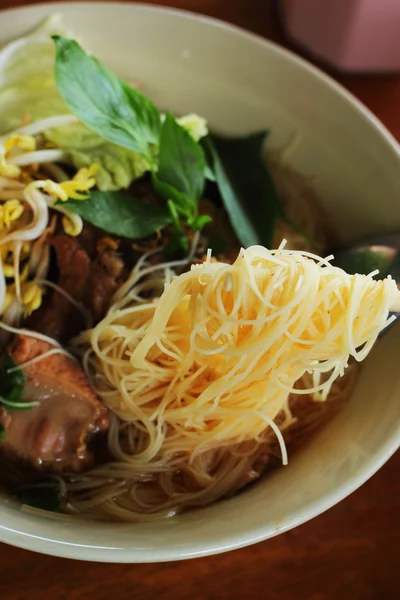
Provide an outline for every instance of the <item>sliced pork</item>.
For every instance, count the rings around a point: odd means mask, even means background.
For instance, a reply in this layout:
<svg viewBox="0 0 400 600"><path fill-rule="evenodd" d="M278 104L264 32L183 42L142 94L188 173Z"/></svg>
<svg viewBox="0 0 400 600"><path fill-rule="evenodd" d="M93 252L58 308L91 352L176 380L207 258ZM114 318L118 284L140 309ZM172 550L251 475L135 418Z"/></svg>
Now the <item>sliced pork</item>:
<svg viewBox="0 0 400 600"><path fill-rule="evenodd" d="M78 239L63 235L55 236L48 241L55 252L59 276L56 283L70 298L56 290L48 290L41 308L35 312L26 324L28 328L38 331L56 339L64 344L89 325L84 315L90 315L93 323L98 322L105 314L111 299L123 280L125 273L124 262L115 249L104 244L100 240L96 243L84 231Z"/></svg>
<svg viewBox="0 0 400 600"><path fill-rule="evenodd" d="M22 400L40 403L29 410L10 410L0 409L0 421L6 430L0 446L3 452L9 456L32 465L38 469L55 472L80 471L92 465L93 457L87 446L94 437L106 431L108 424L108 412L91 388L83 371L77 362L65 355L55 354L38 361L22 370L26 378ZM20 334L16 337L9 350L9 354L16 363L22 365L40 356L55 347L46 342Z"/></svg>

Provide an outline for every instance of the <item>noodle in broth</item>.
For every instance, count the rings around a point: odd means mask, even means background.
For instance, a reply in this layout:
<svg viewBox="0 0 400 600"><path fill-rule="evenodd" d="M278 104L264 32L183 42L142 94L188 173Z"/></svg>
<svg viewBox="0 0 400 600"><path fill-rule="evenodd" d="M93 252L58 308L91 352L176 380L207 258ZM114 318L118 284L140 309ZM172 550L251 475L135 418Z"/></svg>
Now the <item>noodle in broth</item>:
<svg viewBox="0 0 400 600"><path fill-rule="evenodd" d="M357 371L355 364L344 374L350 355L362 361L385 323L391 298L396 298L396 285L388 279L386 288L369 277L360 276L350 281L348 276L325 261L313 262L303 253L281 250L270 252L257 248L243 251L233 266L205 262L173 281L159 301L114 310L94 329L79 337L78 346L90 344L85 361L97 393L114 414L109 432L108 445L113 461L68 482L68 509L101 518L132 521L155 519L192 507L205 505L234 493L260 475L279 449L286 463L285 444L297 443L348 397L355 383ZM197 289L199 301L187 300L188 282ZM349 306L358 306L359 323L355 312L349 323ZM307 303L290 289L299 289L300 280ZM270 271L259 271L257 282L253 278L257 264ZM291 369L294 388L284 377ZM292 278L290 284L281 282L284 274ZM192 302L194 306L190 328L189 307ZM156 337L158 316L163 323ZM193 333L197 331L202 342L196 342ZM303 415L298 426L296 415L303 411ZM232 279L227 290L225 282L228 276ZM209 312L200 301L203 297ZM290 334L289 322L295 325ZM229 350L223 349L229 339ZM318 276L325 280L318 285ZM286 383L279 385L279 377Z"/></svg>

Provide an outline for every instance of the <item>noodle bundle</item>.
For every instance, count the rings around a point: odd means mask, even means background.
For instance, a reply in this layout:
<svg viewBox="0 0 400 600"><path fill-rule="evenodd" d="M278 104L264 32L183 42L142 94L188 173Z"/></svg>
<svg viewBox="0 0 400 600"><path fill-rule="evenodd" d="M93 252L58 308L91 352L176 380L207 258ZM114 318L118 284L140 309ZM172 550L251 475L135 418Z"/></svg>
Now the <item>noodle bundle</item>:
<svg viewBox="0 0 400 600"><path fill-rule="evenodd" d="M242 251L233 265L209 262L194 266L167 286L158 303L135 307L112 314L93 331L91 342L99 360L97 366L98 380L97 389L107 405L124 420L148 422L153 439L162 441L164 453L201 451L222 443L255 438L275 418L298 379L308 370L317 374L332 371L330 378L307 392L329 391L330 384L343 373L351 356L360 361L366 356L386 322L391 302L399 295L394 281L375 282L371 277L351 276L327 263L317 263L301 253L281 250L276 252L255 247ZM163 426L170 426L168 436L162 435Z"/></svg>
<svg viewBox="0 0 400 600"><path fill-rule="evenodd" d="M183 505L205 504L237 488L273 431L278 436L284 464L287 460L284 439L274 419L287 408L288 394L312 394L324 401L336 379L343 375L351 356L358 362L364 359L384 327L390 322L388 312L400 302L400 294L393 280L375 281L372 276L350 275L330 265L329 261L303 252L280 249L272 251L257 246L242 250L233 265L207 260L169 282L159 299L118 309L117 304L98 326L81 336L80 343L89 346L87 364L90 373L95 373L93 384L103 401L122 421L121 427L116 419L110 433L109 446L116 461L87 474L84 481L71 482L72 506L80 510L85 508L85 490L88 494L86 509L95 507L109 517L137 520L141 514L174 509ZM312 386L294 385L306 374Z"/></svg>

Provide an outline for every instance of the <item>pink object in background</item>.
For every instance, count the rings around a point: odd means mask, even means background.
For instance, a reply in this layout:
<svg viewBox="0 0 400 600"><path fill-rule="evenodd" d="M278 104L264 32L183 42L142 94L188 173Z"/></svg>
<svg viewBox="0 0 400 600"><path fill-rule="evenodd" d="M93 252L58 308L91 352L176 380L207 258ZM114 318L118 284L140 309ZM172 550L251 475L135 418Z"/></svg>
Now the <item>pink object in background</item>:
<svg viewBox="0 0 400 600"><path fill-rule="evenodd" d="M400 71L400 0L283 0L283 16L286 29L291 39L311 52L317 57L344 71L359 72L391 72Z"/></svg>

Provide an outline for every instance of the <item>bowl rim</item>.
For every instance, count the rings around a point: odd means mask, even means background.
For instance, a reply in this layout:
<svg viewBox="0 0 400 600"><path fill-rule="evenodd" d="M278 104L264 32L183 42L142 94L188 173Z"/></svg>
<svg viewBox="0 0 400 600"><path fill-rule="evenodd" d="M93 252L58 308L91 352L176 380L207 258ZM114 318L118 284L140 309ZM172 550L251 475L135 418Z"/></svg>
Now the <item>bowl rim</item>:
<svg viewBox="0 0 400 600"><path fill-rule="evenodd" d="M266 540L303 524L326 511L355 491L378 471L400 446L400 435L394 435L383 443L379 450L358 473L339 486L334 493L327 492L310 505L294 510L288 519L273 530L268 526L267 530L260 525L244 533L226 535L218 542L198 543L191 549L169 549L165 545L153 549L148 553L136 548L115 548L103 546L83 545L58 539L42 538L0 524L0 541L21 548L52 556L90 561L114 563L148 563L190 559L213 555L242 548ZM400 161L400 144L373 112L335 79L307 60L275 42L241 27L214 17L204 15L188 10L143 3L110 2L105 0L93 2L44 2L8 8L0 10L0 15L11 15L22 11L31 12L46 8L51 12L63 13L65 9L71 10L85 7L108 6L116 10L123 8L135 12L145 12L157 15L167 14L191 21L199 21L205 25L224 31L230 32L259 46L266 48L312 74L335 94L357 110L367 122L371 124L376 132Z"/></svg>

